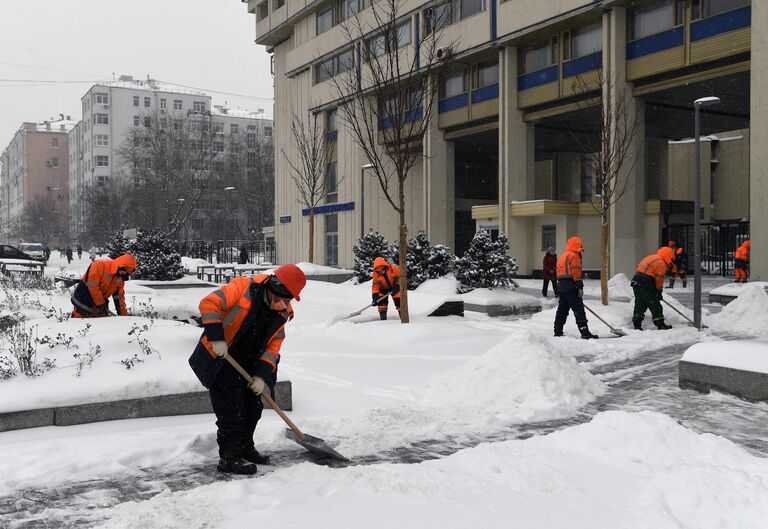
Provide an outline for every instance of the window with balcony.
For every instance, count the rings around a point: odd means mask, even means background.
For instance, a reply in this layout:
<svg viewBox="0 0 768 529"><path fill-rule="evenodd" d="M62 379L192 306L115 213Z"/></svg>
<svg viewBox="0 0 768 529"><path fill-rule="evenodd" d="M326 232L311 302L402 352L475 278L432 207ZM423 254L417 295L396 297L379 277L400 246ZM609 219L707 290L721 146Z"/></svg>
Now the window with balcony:
<svg viewBox="0 0 768 529"><path fill-rule="evenodd" d="M627 25L629 33L628 40L635 40L658 34L672 29L676 26L683 24L684 20L685 0L658 0L653 3L633 8L628 11L628 21Z"/></svg>
<svg viewBox="0 0 768 529"><path fill-rule="evenodd" d="M315 82L317 83L322 82L342 73L349 71L353 66L353 52L351 48L350 49L323 61L315 65Z"/></svg>
<svg viewBox="0 0 768 529"><path fill-rule="evenodd" d="M329 30L333 27L334 23L334 13L333 4L330 4L325 7L317 11L316 16L316 32L318 35L323 33Z"/></svg>
<svg viewBox="0 0 768 529"><path fill-rule="evenodd" d="M693 0L692 9L692 19L695 20L714 16L751 5L751 0Z"/></svg>
<svg viewBox="0 0 768 529"><path fill-rule="evenodd" d="M520 53L519 66L521 74L534 72L542 70L558 63L557 42L557 37L546 39L520 49Z"/></svg>

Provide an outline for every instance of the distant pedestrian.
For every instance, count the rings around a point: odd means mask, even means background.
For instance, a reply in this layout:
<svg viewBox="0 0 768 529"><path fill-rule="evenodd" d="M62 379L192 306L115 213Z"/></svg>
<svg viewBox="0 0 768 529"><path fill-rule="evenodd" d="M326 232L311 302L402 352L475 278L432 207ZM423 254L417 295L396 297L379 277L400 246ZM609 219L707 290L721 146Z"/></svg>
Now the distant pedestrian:
<svg viewBox="0 0 768 529"><path fill-rule="evenodd" d="M82 257L83 249L81 245L79 244L77 245L77 249L78 259L80 260Z"/></svg>
<svg viewBox="0 0 768 529"><path fill-rule="evenodd" d="M735 283L747 283L748 269L750 257L750 240L746 240L735 252L735 256L734 265L736 277Z"/></svg>
<svg viewBox="0 0 768 529"><path fill-rule="evenodd" d="M96 259L97 255L97 248L94 246L92 246L89 250L89 257L91 261L94 261Z"/></svg>
<svg viewBox="0 0 768 529"><path fill-rule="evenodd" d="M47 261L50 259L51 251L48 245L46 245L45 244L43 252L44 250L45 260Z"/></svg>
<svg viewBox="0 0 768 529"><path fill-rule="evenodd" d="M68 264L71 263L71 262L73 258L73 254L72 250L70 246L69 245L66 249L66 257L68 261Z"/></svg>
<svg viewBox="0 0 768 529"><path fill-rule="evenodd" d="M678 276L682 279L682 288L687 288L687 279L688 257L687 253L683 247L674 241L669 241L668 245L675 253L675 257L671 274L669 280L668 288L674 288L675 281Z"/></svg>
<svg viewBox="0 0 768 529"><path fill-rule="evenodd" d="M549 283L552 282L553 292L556 297L558 294L556 276L557 255L553 247L549 247L546 252L543 259L542 276L543 281L542 290L542 296L547 297Z"/></svg>
<svg viewBox="0 0 768 529"><path fill-rule="evenodd" d="M249 259L249 258L246 246L243 244L240 248L238 259L238 264L247 264Z"/></svg>

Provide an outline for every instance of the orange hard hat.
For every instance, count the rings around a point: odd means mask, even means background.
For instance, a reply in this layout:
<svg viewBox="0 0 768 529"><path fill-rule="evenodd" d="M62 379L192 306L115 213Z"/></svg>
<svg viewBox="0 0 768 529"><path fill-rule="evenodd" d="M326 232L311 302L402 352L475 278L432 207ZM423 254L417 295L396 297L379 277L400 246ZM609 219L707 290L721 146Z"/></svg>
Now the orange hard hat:
<svg viewBox="0 0 768 529"><path fill-rule="evenodd" d="M675 241L671 240L668 242L668 246L671 247L676 247L677 245L677 243Z"/></svg>
<svg viewBox="0 0 768 529"><path fill-rule="evenodd" d="M287 264L279 267L274 273L274 274L280 282L297 301L300 301L300 294L306 284L306 277L304 273L299 267L294 264Z"/></svg>
<svg viewBox="0 0 768 529"><path fill-rule="evenodd" d="M566 246L566 250L578 253L580 253L584 251L582 240L579 237L575 236L568 239Z"/></svg>
<svg viewBox="0 0 768 529"><path fill-rule="evenodd" d="M671 265L675 259L675 255L674 250L667 246L668 247L663 247L659 249L657 253L663 260L667 265Z"/></svg>

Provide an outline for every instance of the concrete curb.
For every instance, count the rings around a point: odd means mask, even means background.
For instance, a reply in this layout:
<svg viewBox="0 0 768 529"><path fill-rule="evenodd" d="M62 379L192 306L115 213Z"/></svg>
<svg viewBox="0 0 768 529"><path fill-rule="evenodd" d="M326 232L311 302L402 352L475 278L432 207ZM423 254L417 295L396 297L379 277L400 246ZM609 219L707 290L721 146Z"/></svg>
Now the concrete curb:
<svg viewBox="0 0 768 529"><path fill-rule="evenodd" d="M768 374L684 361L679 361L679 386L683 389L693 389L702 393L708 394L711 389L736 396L749 401L768 401Z"/></svg>
<svg viewBox="0 0 768 529"><path fill-rule="evenodd" d="M58 407L0 413L0 432L46 426L65 426L115 420L182 415L189 415L213 413L208 391L196 392L161 396ZM275 401L285 411L292 411L292 385L290 381L278 381L275 388Z"/></svg>
<svg viewBox="0 0 768 529"><path fill-rule="evenodd" d="M470 311L484 313L492 317L534 314L542 311L541 305L505 305L501 304L489 305L483 305L468 303L464 302L464 309Z"/></svg>

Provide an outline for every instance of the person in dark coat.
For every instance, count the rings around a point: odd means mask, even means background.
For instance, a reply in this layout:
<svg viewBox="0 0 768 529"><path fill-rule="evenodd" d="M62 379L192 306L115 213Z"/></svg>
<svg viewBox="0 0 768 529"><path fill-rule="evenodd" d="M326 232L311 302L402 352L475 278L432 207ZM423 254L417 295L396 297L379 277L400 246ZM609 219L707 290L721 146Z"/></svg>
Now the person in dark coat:
<svg viewBox="0 0 768 529"><path fill-rule="evenodd" d="M83 249L81 245L79 244L78 243L77 249L78 259L81 259L82 257Z"/></svg>
<svg viewBox="0 0 768 529"><path fill-rule="evenodd" d="M247 264L248 262L248 253L245 245L241 245L238 260L238 264Z"/></svg>
<svg viewBox="0 0 768 529"><path fill-rule="evenodd" d="M552 282L553 292L556 297L558 294L556 276L557 255L553 247L549 247L546 252L543 259L542 276L543 281L542 292L543 297L547 297L549 283Z"/></svg>
<svg viewBox="0 0 768 529"><path fill-rule="evenodd" d="M73 258L73 254L72 250L70 246L69 245L66 249L66 256L69 264L71 262Z"/></svg>

